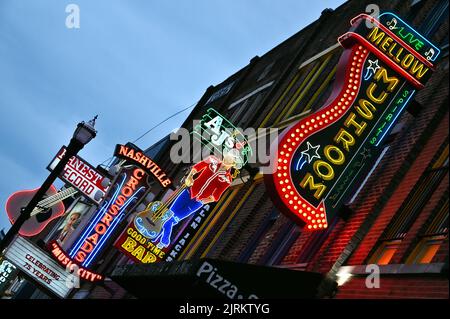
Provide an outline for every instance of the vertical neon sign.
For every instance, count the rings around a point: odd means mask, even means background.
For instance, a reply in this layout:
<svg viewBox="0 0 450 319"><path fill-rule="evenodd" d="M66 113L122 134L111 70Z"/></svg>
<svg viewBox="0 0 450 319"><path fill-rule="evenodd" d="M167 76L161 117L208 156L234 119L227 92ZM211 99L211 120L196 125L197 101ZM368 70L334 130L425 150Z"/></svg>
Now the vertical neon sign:
<svg viewBox="0 0 450 319"><path fill-rule="evenodd" d="M117 226L130 210L143 196L148 188L147 179L148 175L143 169L130 166L122 169L114 185L112 186L107 198L104 202L99 210L95 213L94 217L84 230L82 234L70 249L69 256L84 267L88 267L91 264L102 249L105 243L114 231Z"/></svg>

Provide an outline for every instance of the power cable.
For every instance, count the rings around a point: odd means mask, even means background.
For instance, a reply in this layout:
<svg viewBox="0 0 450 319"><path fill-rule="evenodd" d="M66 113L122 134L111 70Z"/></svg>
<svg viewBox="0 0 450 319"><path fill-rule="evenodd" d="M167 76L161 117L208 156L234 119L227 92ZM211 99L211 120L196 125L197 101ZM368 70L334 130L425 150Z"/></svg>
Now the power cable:
<svg viewBox="0 0 450 319"><path fill-rule="evenodd" d="M144 137L153 130L169 120L174 117L191 108L195 106L198 102L198 101L194 103L193 104L178 111L161 121L149 129L140 136L133 141L131 142L134 143L135 143ZM103 161L100 165L101 166L102 166L107 162L109 163L105 166L109 166L111 163L114 156L111 156Z"/></svg>

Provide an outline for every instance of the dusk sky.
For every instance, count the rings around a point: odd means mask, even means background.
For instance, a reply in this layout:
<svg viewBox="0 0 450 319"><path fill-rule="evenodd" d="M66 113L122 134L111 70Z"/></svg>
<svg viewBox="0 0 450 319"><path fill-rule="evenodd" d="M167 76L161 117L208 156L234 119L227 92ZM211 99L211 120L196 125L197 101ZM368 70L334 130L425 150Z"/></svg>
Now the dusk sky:
<svg viewBox="0 0 450 319"><path fill-rule="evenodd" d="M78 122L89 119L98 114L97 126L98 135L78 154L95 166L112 156L115 144L134 140L154 125L176 112L194 103L201 97L208 86L217 84L247 64L252 57L263 54L319 17L322 10L339 6L344 0L323 0L319 1L299 0L276 1L260 0L193 0L189 1L109 0L0 0L0 115L2 122L0 129L1 142L0 163L4 175L0 183L0 201L3 207L9 195L18 190L35 188L40 186L48 174L46 167L61 146L68 143ZM154 130L136 144L145 149L179 126L190 111L186 111ZM66 28L66 6L72 2L80 7L80 29ZM10 227L5 210L0 216L0 229Z"/></svg>

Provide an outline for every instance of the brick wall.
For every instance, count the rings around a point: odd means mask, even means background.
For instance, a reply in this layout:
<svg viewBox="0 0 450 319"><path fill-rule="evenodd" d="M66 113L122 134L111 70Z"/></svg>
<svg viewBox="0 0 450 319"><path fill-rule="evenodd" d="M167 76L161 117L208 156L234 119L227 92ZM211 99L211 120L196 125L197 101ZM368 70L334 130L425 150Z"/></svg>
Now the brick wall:
<svg viewBox="0 0 450 319"><path fill-rule="evenodd" d="M374 288L370 289L365 286L365 277L356 277L351 279L341 287L339 289L336 298L341 299L360 299L369 298L373 299L377 298L386 299L426 298L435 298L448 299L449 282L448 279L439 277L427 276L417 276L403 275L401 276L381 276L380 281L380 288Z"/></svg>
<svg viewBox="0 0 450 319"><path fill-rule="evenodd" d="M409 254L416 245L420 240L418 236L424 225L428 219L441 198L443 194L448 187L449 183L449 177L447 173L445 177L440 184L412 226L400 244L391 261L392 264L397 264L405 262Z"/></svg>

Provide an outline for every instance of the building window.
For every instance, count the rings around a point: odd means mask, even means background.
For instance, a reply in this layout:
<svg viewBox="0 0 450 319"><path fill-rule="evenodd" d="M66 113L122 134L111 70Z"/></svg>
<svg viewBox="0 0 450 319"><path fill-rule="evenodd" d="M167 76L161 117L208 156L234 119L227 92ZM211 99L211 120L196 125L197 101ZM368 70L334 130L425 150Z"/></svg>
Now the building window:
<svg viewBox="0 0 450 319"><path fill-rule="evenodd" d="M406 262L408 264L422 264L431 263L441 246L448 236L448 211L449 207L448 190L443 194L441 199L436 206L432 215L426 225L425 231L423 233L422 238L411 253Z"/></svg>
<svg viewBox="0 0 450 319"><path fill-rule="evenodd" d="M426 264L431 263L436 254L440 248L446 237L442 235L440 236L434 236L426 237L421 240L412 256L408 262L408 263L419 264Z"/></svg>
<svg viewBox="0 0 450 319"><path fill-rule="evenodd" d="M234 81L230 83L222 88L221 88L212 94L205 104L205 105L210 103L224 96L229 93L234 84Z"/></svg>
<svg viewBox="0 0 450 319"><path fill-rule="evenodd" d="M273 66L275 63L276 62L271 62L273 63L268 64L263 70L259 77L258 76L257 82L261 81L262 80L267 77L267 76L271 70Z"/></svg>
<svg viewBox="0 0 450 319"><path fill-rule="evenodd" d="M243 97L231 103L229 107L227 108L230 109L234 108L237 106L242 105L243 102L258 94L260 92L266 89L271 86L274 82L275 81L271 81L261 86L249 93Z"/></svg>
<svg viewBox="0 0 450 319"><path fill-rule="evenodd" d="M236 125L242 127L246 127L247 122L249 122L250 118L256 114L263 101L264 97L268 91L266 89L270 87L274 82L274 80L260 87L234 102L229 105L228 109L234 113L230 116L230 121Z"/></svg>
<svg viewBox="0 0 450 319"><path fill-rule="evenodd" d="M421 25L418 31L425 36L432 36L440 26L446 19L448 15L448 9L449 5L448 1L438 1L437 3L430 12L424 20Z"/></svg>
<svg viewBox="0 0 450 319"><path fill-rule="evenodd" d="M383 265L389 263L396 251L399 244L406 235L444 178L448 173L448 155L449 151L448 140L446 140L440 147L427 169L412 188L410 193L394 216L382 235L375 253L369 259L369 263L375 263ZM443 216L448 216L448 209L446 214L442 213ZM431 231L425 233L430 235Z"/></svg>
<svg viewBox="0 0 450 319"><path fill-rule="evenodd" d="M260 242L262 242L264 238L275 223L279 216L279 212L274 208L269 215L263 220L262 224L250 240L248 244L239 257L238 261L244 263L248 262L254 252L257 248Z"/></svg>
<svg viewBox="0 0 450 319"><path fill-rule="evenodd" d="M377 251L370 260L369 263L370 264L386 265L390 263L391 260L398 248L402 240L389 240L391 241L386 241L382 242Z"/></svg>

